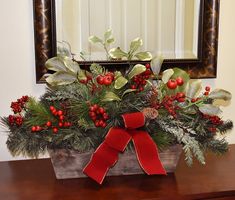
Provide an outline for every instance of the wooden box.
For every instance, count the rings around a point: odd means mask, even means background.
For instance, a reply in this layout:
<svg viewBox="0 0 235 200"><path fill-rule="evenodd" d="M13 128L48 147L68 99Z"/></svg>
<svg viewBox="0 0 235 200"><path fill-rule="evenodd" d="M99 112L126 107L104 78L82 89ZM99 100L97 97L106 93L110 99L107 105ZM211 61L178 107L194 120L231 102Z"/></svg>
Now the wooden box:
<svg viewBox="0 0 235 200"><path fill-rule="evenodd" d="M83 169L89 161L92 155L92 152L82 153L73 150L58 149L54 150L49 150L49 152L57 180L58 179L81 178L87 176L83 173ZM144 172L141 168L137 160L135 153L136 152L126 151L122 154L119 154L119 159L117 163L108 172L107 176L129 175L140 174L144 174ZM159 153L161 161L165 169L169 173L175 171L180 155L182 151L182 147L179 145L175 145Z"/></svg>

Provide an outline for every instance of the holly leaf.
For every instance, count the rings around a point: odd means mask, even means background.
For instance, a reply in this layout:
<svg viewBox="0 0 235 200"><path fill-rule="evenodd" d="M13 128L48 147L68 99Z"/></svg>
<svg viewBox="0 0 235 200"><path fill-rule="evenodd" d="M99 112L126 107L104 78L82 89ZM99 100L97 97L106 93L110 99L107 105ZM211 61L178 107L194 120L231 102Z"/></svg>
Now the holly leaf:
<svg viewBox="0 0 235 200"><path fill-rule="evenodd" d="M102 43L103 42L102 39L101 39L96 36L90 36L88 39L89 42L92 43Z"/></svg>
<svg viewBox="0 0 235 200"><path fill-rule="evenodd" d="M162 56L158 56L157 58L156 56L151 60L150 65L152 70L155 75L158 75L160 72L163 61L164 60Z"/></svg>
<svg viewBox="0 0 235 200"><path fill-rule="evenodd" d="M140 74L146 71L146 67L144 65L140 64L136 64L129 73L128 76L129 79L131 79L135 76Z"/></svg>
<svg viewBox="0 0 235 200"><path fill-rule="evenodd" d="M186 88L186 96L189 98L194 98L198 96L202 88L202 84L201 80L189 80L189 81Z"/></svg>
<svg viewBox="0 0 235 200"><path fill-rule="evenodd" d="M57 56L59 57L54 57L47 60L45 64L45 66L48 70L57 71L55 72L60 71L67 71L66 67L64 63L64 57L62 56Z"/></svg>
<svg viewBox="0 0 235 200"><path fill-rule="evenodd" d="M174 70L172 69L168 69L164 71L163 70L162 79L163 83L166 84L174 73Z"/></svg>
<svg viewBox="0 0 235 200"><path fill-rule="evenodd" d="M115 80L114 87L116 89L120 89L126 85L128 81L127 79L122 76L120 76Z"/></svg>
<svg viewBox="0 0 235 200"><path fill-rule="evenodd" d="M135 58L136 56L139 60L143 61L147 61L152 59L152 54L150 52L146 51L147 52L140 52L136 54L135 53Z"/></svg>
<svg viewBox="0 0 235 200"><path fill-rule="evenodd" d="M130 48L130 52L129 50L130 54L134 52L140 47L144 44L143 43L142 39L138 38L135 38L132 42L131 40Z"/></svg>
<svg viewBox="0 0 235 200"><path fill-rule="evenodd" d="M121 100L115 93L111 92L106 92L105 96L103 97L102 101L107 101L105 102L110 101L121 101Z"/></svg>
<svg viewBox="0 0 235 200"><path fill-rule="evenodd" d="M212 116L220 114L222 112L220 108L216 106L210 104L206 104L200 107L199 108L200 111L204 114Z"/></svg>
<svg viewBox="0 0 235 200"><path fill-rule="evenodd" d="M77 81L77 77L73 74L67 72L61 71L59 71L55 73L50 75L46 78L46 82L52 86L61 85L65 85L70 84L76 81Z"/></svg>
<svg viewBox="0 0 235 200"><path fill-rule="evenodd" d="M120 49L120 47L116 47L118 48L113 48L109 50L109 54L112 58L117 59L122 59L123 57L127 57L128 55L128 54Z"/></svg>

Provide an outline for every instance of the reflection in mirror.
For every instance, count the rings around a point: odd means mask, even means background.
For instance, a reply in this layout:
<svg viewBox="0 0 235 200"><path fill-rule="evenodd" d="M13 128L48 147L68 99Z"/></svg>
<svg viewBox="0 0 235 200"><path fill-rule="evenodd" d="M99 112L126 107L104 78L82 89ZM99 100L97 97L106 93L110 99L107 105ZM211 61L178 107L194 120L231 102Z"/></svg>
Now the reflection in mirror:
<svg viewBox="0 0 235 200"><path fill-rule="evenodd" d="M106 60L106 55L102 45L95 45L88 42L89 35L95 35L102 38L105 31L110 27L113 31L113 35L116 41L108 48L119 47L128 52L130 42L138 36L143 40L143 45L140 50L149 51L154 55L162 55L166 59L194 59L198 58L198 36L200 0L115 0L56 0L56 21L57 41L67 41L71 46L71 50L75 55L75 60L82 60L79 54L81 52L85 53L86 60Z"/></svg>

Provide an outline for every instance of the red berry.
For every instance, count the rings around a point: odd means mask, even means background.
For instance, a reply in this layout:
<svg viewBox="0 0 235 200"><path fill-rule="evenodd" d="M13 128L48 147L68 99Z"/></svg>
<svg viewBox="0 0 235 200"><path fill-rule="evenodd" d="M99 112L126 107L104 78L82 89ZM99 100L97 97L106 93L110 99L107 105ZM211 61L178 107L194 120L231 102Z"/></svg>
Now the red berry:
<svg viewBox="0 0 235 200"><path fill-rule="evenodd" d="M139 91L143 91L145 89L143 87L139 87Z"/></svg>
<svg viewBox="0 0 235 200"><path fill-rule="evenodd" d="M105 84L104 83L104 76L100 75L96 78L97 83L101 85Z"/></svg>
<svg viewBox="0 0 235 200"><path fill-rule="evenodd" d="M209 92L207 91L205 92L204 93L205 96L209 95Z"/></svg>
<svg viewBox="0 0 235 200"><path fill-rule="evenodd" d="M109 72L105 75L108 76L110 76L112 78L112 82L113 81L115 77L113 72Z"/></svg>
<svg viewBox="0 0 235 200"><path fill-rule="evenodd" d="M131 89L136 89L136 85L131 85Z"/></svg>
<svg viewBox="0 0 235 200"><path fill-rule="evenodd" d="M176 89L178 84L177 84L176 80L172 79L170 79L167 83L167 87L170 89Z"/></svg>
<svg viewBox="0 0 235 200"><path fill-rule="evenodd" d="M178 86L182 86L184 83L184 81L182 77L177 77L176 80Z"/></svg>
<svg viewBox="0 0 235 200"><path fill-rule="evenodd" d="M144 73L144 75L151 75L152 73L153 72L149 69L147 69Z"/></svg>
<svg viewBox="0 0 235 200"><path fill-rule="evenodd" d="M92 117L96 117L96 113L94 112L89 112L89 116Z"/></svg>
<svg viewBox="0 0 235 200"><path fill-rule="evenodd" d="M95 111L100 107L96 104L93 105L94 111Z"/></svg>
<svg viewBox="0 0 235 200"><path fill-rule="evenodd" d="M59 119L62 121L63 121L65 117L63 116L65 115L61 115L60 117L59 115Z"/></svg>
<svg viewBox="0 0 235 200"><path fill-rule="evenodd" d="M102 125L102 128L104 128L108 125L107 124L105 121Z"/></svg>
<svg viewBox="0 0 235 200"><path fill-rule="evenodd" d="M96 121L97 119L96 115L95 117L91 117L92 121Z"/></svg>
<svg viewBox="0 0 235 200"><path fill-rule="evenodd" d="M52 114L56 116L58 114L56 110L54 110L53 109Z"/></svg>
<svg viewBox="0 0 235 200"><path fill-rule="evenodd" d="M41 131L43 129L39 126L34 127L36 128L36 131Z"/></svg>
<svg viewBox="0 0 235 200"><path fill-rule="evenodd" d="M87 78L85 79L79 80L79 82L83 84L87 84L88 83L88 79Z"/></svg>
<svg viewBox="0 0 235 200"><path fill-rule="evenodd" d="M36 127L34 125L31 129L32 132L35 132L36 131Z"/></svg>
<svg viewBox="0 0 235 200"><path fill-rule="evenodd" d="M105 109L101 107L99 109L99 113L102 114L106 113L105 112Z"/></svg>
<svg viewBox="0 0 235 200"><path fill-rule="evenodd" d="M148 69L152 68L151 67L149 63L148 63L144 66Z"/></svg>
<svg viewBox="0 0 235 200"><path fill-rule="evenodd" d="M63 115L63 111L61 110L59 110L57 114L60 116Z"/></svg>
<svg viewBox="0 0 235 200"><path fill-rule="evenodd" d="M58 128L56 127L54 127L53 130L54 133L57 133L58 132Z"/></svg>
<svg viewBox="0 0 235 200"><path fill-rule="evenodd" d="M61 122L59 122L58 125L59 127L63 127L63 123Z"/></svg>
<svg viewBox="0 0 235 200"><path fill-rule="evenodd" d="M104 121L102 120L99 121L99 126L102 127L104 123Z"/></svg>
<svg viewBox="0 0 235 200"><path fill-rule="evenodd" d="M93 107L95 106L90 106L89 110L92 112L95 112L97 110Z"/></svg>
<svg viewBox="0 0 235 200"><path fill-rule="evenodd" d="M106 113L103 114L103 119L106 120L110 119L109 118L109 115Z"/></svg>
<svg viewBox="0 0 235 200"><path fill-rule="evenodd" d="M194 103L198 100L194 98L190 100L192 101L190 102Z"/></svg>
<svg viewBox="0 0 235 200"><path fill-rule="evenodd" d="M50 106L50 111L54 111L55 109L55 107L54 106Z"/></svg>
<svg viewBox="0 0 235 200"><path fill-rule="evenodd" d="M141 84L144 85L146 85L147 81L146 80L142 80Z"/></svg>
<svg viewBox="0 0 235 200"><path fill-rule="evenodd" d="M178 102L185 102L185 98L180 98L179 97Z"/></svg>
<svg viewBox="0 0 235 200"><path fill-rule="evenodd" d="M95 126L97 127L101 126L99 124L99 120L96 120L95 122Z"/></svg>
<svg viewBox="0 0 235 200"><path fill-rule="evenodd" d="M211 88L208 86L206 86L205 89L208 93L209 92Z"/></svg>
<svg viewBox="0 0 235 200"><path fill-rule="evenodd" d="M179 98L184 98L185 97L185 93L181 92L177 93L176 96L177 100Z"/></svg>
<svg viewBox="0 0 235 200"><path fill-rule="evenodd" d="M107 86L111 84L112 84L112 77L109 75L108 75L104 77L103 84Z"/></svg>
<svg viewBox="0 0 235 200"><path fill-rule="evenodd" d="M49 120L46 124L47 127L50 127L52 124L51 120L50 122Z"/></svg>
<svg viewBox="0 0 235 200"><path fill-rule="evenodd" d="M67 122L67 126L70 127L72 124L69 122Z"/></svg>

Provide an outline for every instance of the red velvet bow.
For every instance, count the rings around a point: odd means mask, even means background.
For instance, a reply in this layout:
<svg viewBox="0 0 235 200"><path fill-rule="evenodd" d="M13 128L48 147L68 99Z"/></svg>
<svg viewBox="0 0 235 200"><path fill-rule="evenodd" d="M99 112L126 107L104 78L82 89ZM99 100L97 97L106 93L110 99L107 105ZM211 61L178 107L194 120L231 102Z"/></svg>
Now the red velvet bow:
<svg viewBox="0 0 235 200"><path fill-rule="evenodd" d="M135 113L125 114L122 116L125 124L126 129L120 128L111 128L106 136L105 140L96 150L92 156L91 160L86 166L83 171L86 175L90 177L101 185L109 169L117 162L119 153L124 151L127 145L130 141L132 139L135 149L138 161L143 170L149 175L158 174L166 174L166 172L162 165L160 160L158 154L157 146L149 135L146 131L138 130L134 130L145 125L145 119L143 113L139 112Z"/></svg>

